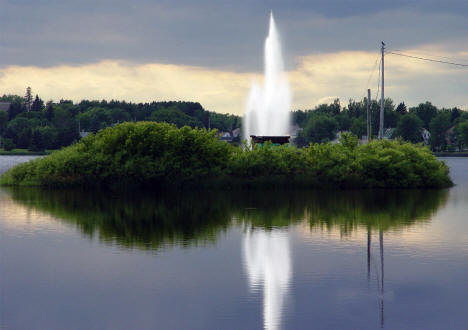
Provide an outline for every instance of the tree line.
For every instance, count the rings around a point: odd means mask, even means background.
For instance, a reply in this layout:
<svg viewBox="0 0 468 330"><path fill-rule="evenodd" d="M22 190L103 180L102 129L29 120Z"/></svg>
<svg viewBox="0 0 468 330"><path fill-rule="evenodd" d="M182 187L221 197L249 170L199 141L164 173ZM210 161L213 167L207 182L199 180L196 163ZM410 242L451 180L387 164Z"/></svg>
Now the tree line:
<svg viewBox="0 0 468 330"><path fill-rule="evenodd" d="M96 132L102 129L119 123L131 121L143 121L166 122L181 127L186 126L229 131L242 126L242 117L230 114L222 114L205 110L199 103L176 101L140 103L113 100L109 101L84 100L78 103L66 100L44 102L38 95L33 96L32 89L28 87L24 96L12 95L2 95L0 102L11 102L8 112L0 111L0 136L3 146L7 151L15 148L28 149L32 151L41 151L45 149L59 149L80 139L80 132ZM414 107L408 107L402 102L395 106L392 99L384 99L384 118L385 128L393 128L391 138L400 137L404 140L415 143L422 142L424 129L430 133L429 145L436 151L468 148L468 113L458 108L438 108L429 102L422 103ZM318 143L334 140L338 131L348 131L360 138L366 135L367 97L360 101L350 100L347 106L342 106L338 98L329 104L322 104L308 110L297 110L292 112L292 123L301 128L295 141L298 146L306 146L310 143ZM380 104L373 99L370 103L371 115L371 136L377 137L379 124Z"/></svg>
<svg viewBox="0 0 468 330"><path fill-rule="evenodd" d="M384 106L384 125L385 129L391 128L389 138L398 138L415 143L423 142L423 133L425 128L430 134L430 139L427 141L433 151L450 150L468 148L468 113L458 108L438 108L429 102L421 103L414 107L408 107L402 102L395 106L392 99L385 99ZM298 110L293 112L293 123L304 129L298 135L296 141L298 145L306 145L334 140L338 131L349 131L360 138L367 135L367 107L368 101L365 97L362 101L350 100L348 105L344 107L341 106L339 99L335 99L333 103L320 105L310 110ZM371 136L376 138L379 128L380 104L373 99L370 103L371 117Z"/></svg>
<svg viewBox="0 0 468 330"><path fill-rule="evenodd" d="M15 148L28 149L32 151L41 151L47 149L57 149L66 146L80 139L80 132L91 132L95 133L101 129L123 122L134 121L150 121L171 123L179 127L185 126L215 129L222 131L230 131L241 126L241 118L235 115L227 114L221 114L205 110L199 103L177 101L142 103L135 103L111 100L94 101L84 100L76 104L69 100L61 100L57 102L49 101L45 103L38 95L33 96L31 88L28 87L24 96L12 95L4 95L0 98L0 102L7 102L11 103L8 111L0 111L0 135L3 147L7 150Z"/></svg>

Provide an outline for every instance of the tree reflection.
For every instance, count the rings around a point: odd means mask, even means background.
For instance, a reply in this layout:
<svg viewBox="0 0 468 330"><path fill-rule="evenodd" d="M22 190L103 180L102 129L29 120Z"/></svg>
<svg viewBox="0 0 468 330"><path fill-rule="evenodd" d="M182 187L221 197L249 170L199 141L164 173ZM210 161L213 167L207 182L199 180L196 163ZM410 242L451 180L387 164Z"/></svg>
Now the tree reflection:
<svg viewBox="0 0 468 330"><path fill-rule="evenodd" d="M395 190L361 191L203 191L146 193L130 191L125 192L48 190L34 188L12 188L7 190L14 201L24 206L48 213L58 220L75 226L85 235L91 237L96 236L105 243L117 243L120 247L156 250L176 244L184 247L215 242L217 237L233 226L244 227L243 254L246 271L251 289L259 287L263 290L263 319L266 330L280 328L282 311L292 276L292 260L287 228L296 223L305 223L312 229L339 230L341 234L347 235L358 229L367 230L367 279L371 280L371 264L378 265L371 257L372 232L379 232L380 270L375 269L379 294L379 310L382 328L384 324L384 233L389 230L401 230L416 223L429 222L431 216L447 199L447 190L424 190L402 191Z"/></svg>
<svg viewBox="0 0 468 330"><path fill-rule="evenodd" d="M448 192L444 190L384 191L215 191L164 192L154 193L86 191L46 190L35 188L9 188L8 193L17 203L49 214L61 221L75 225L84 234L91 237L96 236L104 242L116 243L122 247L148 249L157 249L163 246L177 244L183 246L214 242L219 234L224 232L233 225L243 224L247 228L262 228L268 231L275 228L286 227L294 223L306 221L312 228L321 228L327 230L338 228L344 235L360 227L375 230L401 229L414 223L429 221L431 215L445 202Z"/></svg>

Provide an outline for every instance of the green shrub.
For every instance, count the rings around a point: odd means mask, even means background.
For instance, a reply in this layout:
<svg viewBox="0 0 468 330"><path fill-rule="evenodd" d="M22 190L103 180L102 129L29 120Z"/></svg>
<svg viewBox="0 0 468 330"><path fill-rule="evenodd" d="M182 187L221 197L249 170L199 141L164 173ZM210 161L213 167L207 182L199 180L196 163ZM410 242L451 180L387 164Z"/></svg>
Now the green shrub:
<svg viewBox="0 0 468 330"><path fill-rule="evenodd" d="M5 151L10 151L14 149L15 147L15 145L11 139L6 138L4 139L3 140L3 147Z"/></svg>
<svg viewBox="0 0 468 330"><path fill-rule="evenodd" d="M306 148L283 146L275 147L267 142L261 149L254 146L234 147L216 139L216 131L180 127L164 123L138 122L140 123L126 123L105 129L49 156L17 166L5 173L0 180L2 185L81 186L115 186L130 185L154 187L209 186L213 185L249 187L267 186L364 188L405 188L446 187L452 184L447 166L433 155L428 148L399 140L393 141L374 141L361 146L356 137L345 133L338 144L312 144Z"/></svg>

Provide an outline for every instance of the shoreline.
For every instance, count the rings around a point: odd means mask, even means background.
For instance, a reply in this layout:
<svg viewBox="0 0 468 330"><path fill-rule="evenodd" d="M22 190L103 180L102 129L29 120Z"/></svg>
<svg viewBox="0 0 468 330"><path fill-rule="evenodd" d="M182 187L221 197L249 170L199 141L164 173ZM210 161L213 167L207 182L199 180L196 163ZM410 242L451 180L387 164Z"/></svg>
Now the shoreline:
<svg viewBox="0 0 468 330"><path fill-rule="evenodd" d="M433 154L437 157L468 157L468 152L433 152Z"/></svg>
<svg viewBox="0 0 468 330"><path fill-rule="evenodd" d="M3 150L5 149L0 148L0 156L36 156L34 155L40 156L49 155L55 151L57 150L34 151L30 151L26 149L15 149L8 151Z"/></svg>

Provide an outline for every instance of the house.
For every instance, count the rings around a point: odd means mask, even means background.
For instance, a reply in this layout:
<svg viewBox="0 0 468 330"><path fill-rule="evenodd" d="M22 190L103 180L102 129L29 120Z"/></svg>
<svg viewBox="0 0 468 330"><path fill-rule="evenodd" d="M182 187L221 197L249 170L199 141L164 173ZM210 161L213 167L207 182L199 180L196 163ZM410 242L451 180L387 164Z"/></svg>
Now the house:
<svg viewBox="0 0 468 330"><path fill-rule="evenodd" d="M241 133L241 129L239 128L237 128L229 132L227 132L219 131L217 134L218 139L222 141L225 141L229 143L236 143L240 142Z"/></svg>
<svg viewBox="0 0 468 330"><path fill-rule="evenodd" d="M0 102L0 111L3 111L8 112L9 109L11 104L10 102Z"/></svg>
<svg viewBox="0 0 468 330"><path fill-rule="evenodd" d="M218 132L217 136L221 141L232 142L233 138L230 132Z"/></svg>
<svg viewBox="0 0 468 330"><path fill-rule="evenodd" d="M384 131L383 138L388 140L392 140L393 139L393 135L395 131L396 128L386 128Z"/></svg>
<svg viewBox="0 0 468 330"><path fill-rule="evenodd" d="M423 128L422 127L421 134L423 140L423 144L428 146L429 142L431 135L429 131L427 129Z"/></svg>
<svg viewBox="0 0 468 330"><path fill-rule="evenodd" d="M235 138L240 137L241 129L239 128L234 129L231 133L232 137Z"/></svg>

